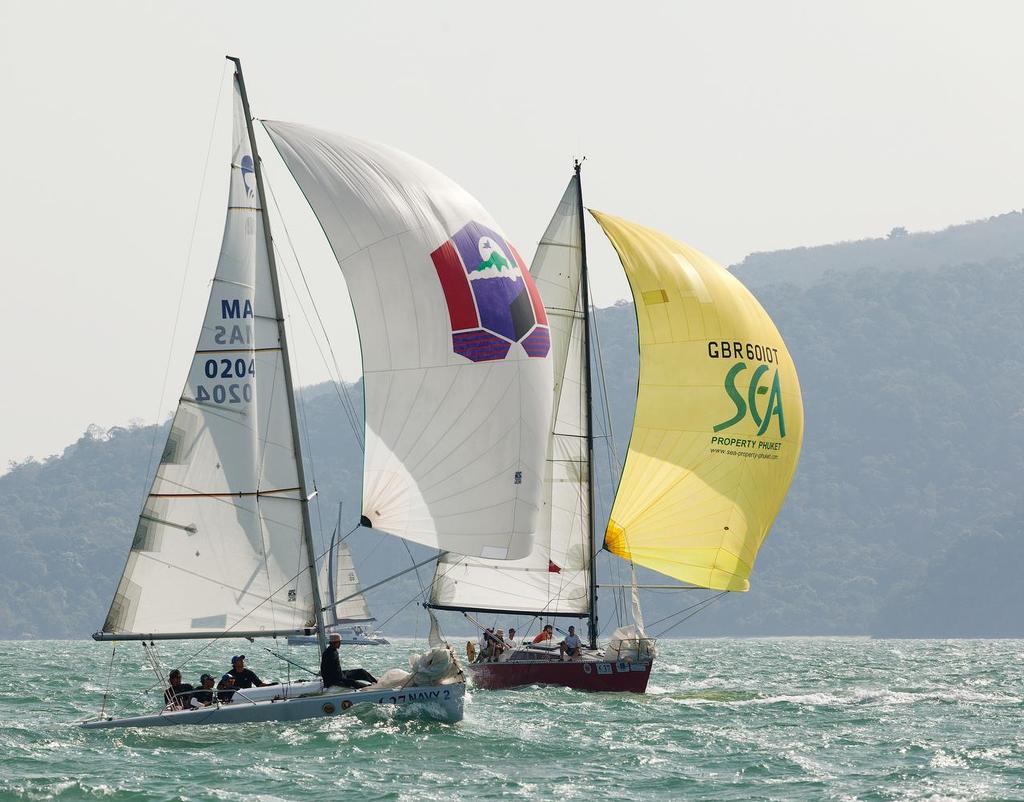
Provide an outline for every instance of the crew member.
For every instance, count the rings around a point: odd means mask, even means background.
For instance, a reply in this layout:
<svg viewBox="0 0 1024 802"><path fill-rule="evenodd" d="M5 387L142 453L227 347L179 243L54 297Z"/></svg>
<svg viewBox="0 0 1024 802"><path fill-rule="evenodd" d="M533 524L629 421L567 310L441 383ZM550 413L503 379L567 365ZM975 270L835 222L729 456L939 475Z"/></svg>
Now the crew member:
<svg viewBox="0 0 1024 802"><path fill-rule="evenodd" d="M165 703L170 706L176 709L183 709L189 707L190 698L190 692L193 691L193 685L182 682L182 676L179 669L173 669L169 675L169 686L165 691Z"/></svg>
<svg viewBox="0 0 1024 802"><path fill-rule="evenodd" d="M563 641L559 643L560 655L562 659L567 655L572 659L579 659L582 655L581 651L582 643L580 639L576 634L574 626L569 626L567 635Z"/></svg>
<svg viewBox="0 0 1024 802"><path fill-rule="evenodd" d="M321 675L325 688L335 686L346 687L356 689L377 683L376 678L366 670L361 668L344 671L341 668L339 651L341 643L341 636L337 633L330 633L328 647L324 650L321 660Z"/></svg>
<svg viewBox="0 0 1024 802"><path fill-rule="evenodd" d="M203 673L200 678L200 687L191 694L192 706L208 706L214 703L214 692L215 678L208 673Z"/></svg>
<svg viewBox="0 0 1024 802"><path fill-rule="evenodd" d="M553 639L553 625L548 624L543 627L541 632L533 638L532 643L537 644L549 641Z"/></svg>
<svg viewBox="0 0 1024 802"><path fill-rule="evenodd" d="M254 687L263 687L274 683L263 682L253 671L245 666L245 655L232 656L232 668L228 673L234 678L235 682L234 687L240 689L246 689Z"/></svg>

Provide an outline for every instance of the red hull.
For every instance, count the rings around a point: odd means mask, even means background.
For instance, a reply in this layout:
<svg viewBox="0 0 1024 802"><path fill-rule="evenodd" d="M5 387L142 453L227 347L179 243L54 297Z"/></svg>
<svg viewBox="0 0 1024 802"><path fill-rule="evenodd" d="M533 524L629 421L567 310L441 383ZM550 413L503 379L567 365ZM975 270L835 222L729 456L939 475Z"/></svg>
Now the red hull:
<svg viewBox="0 0 1024 802"><path fill-rule="evenodd" d="M653 662L649 660L635 662L573 661L562 662L549 660L528 661L524 659L506 662L488 663L477 663L469 666L470 676L475 687L491 690L510 689L530 685L555 685L580 690L600 692L622 692L645 693Z"/></svg>

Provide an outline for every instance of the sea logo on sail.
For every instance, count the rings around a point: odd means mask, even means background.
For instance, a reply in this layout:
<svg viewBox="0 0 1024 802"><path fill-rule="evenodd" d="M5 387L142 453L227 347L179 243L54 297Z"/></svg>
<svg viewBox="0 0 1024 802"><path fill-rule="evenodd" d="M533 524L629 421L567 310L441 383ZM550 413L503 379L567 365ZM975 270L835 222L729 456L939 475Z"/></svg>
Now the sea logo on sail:
<svg viewBox="0 0 1024 802"><path fill-rule="evenodd" d="M254 175L254 163L252 157L247 154L242 157L240 164L240 168L244 187L247 197L253 197L255 193L254 187L250 185L250 177Z"/></svg>
<svg viewBox="0 0 1024 802"><path fill-rule="evenodd" d="M735 413L731 418L715 425L713 429L716 433L740 423L749 414L757 428L757 436L765 435L774 417L777 421L779 436L784 438L786 434L778 368L769 379L766 375L770 369L768 365L762 364L745 376L741 375L747 370L746 362L738 362L731 367L724 380L724 389L735 406ZM744 379L748 380L745 395L738 386ZM767 399L763 404L759 404L759 396L767 395Z"/></svg>
<svg viewBox="0 0 1024 802"><path fill-rule="evenodd" d="M514 344L520 344L529 357L545 358L550 350L550 334L542 301L525 264L516 249L490 228L476 222L469 222L430 254L448 306L454 352L474 362L503 360Z"/></svg>

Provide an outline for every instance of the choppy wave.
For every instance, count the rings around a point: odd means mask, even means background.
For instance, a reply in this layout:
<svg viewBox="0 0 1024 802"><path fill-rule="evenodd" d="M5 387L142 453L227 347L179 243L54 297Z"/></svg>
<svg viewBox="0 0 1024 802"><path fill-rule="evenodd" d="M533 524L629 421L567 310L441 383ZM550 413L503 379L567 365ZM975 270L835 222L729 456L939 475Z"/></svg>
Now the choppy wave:
<svg viewBox="0 0 1024 802"><path fill-rule="evenodd" d="M6 642L0 650L0 799L260 800L357 799L363 800L544 799L992 800L1024 798L1024 684L1020 660L1024 643L1011 641L877 641L833 639L683 640L663 643L647 695L587 695L555 687L503 692L473 691L467 698L465 721L457 725L436 723L427 712L354 707L351 715L321 721L179 729L85 732L74 724L99 709L111 652L89 642ZM108 700L108 710L141 712L154 679L139 650L122 648L113 665L113 685L122 692ZM389 649L352 650L373 672L404 662L410 643L400 642ZM271 678L288 669L269 656L256 662L260 673ZM298 647L291 654L313 663L316 654ZM194 671L219 669L213 657Z"/></svg>

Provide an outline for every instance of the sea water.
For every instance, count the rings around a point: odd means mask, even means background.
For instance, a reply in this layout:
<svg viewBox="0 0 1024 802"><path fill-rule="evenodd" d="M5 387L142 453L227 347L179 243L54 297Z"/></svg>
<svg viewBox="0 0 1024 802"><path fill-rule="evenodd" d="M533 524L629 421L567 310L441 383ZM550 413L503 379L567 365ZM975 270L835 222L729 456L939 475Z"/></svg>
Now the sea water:
<svg viewBox="0 0 1024 802"><path fill-rule="evenodd" d="M1024 641L915 641L795 638L662 641L647 695L589 694L553 687L469 692L463 723L445 724L383 708L355 711L348 715L296 723L133 730L83 731L75 723L99 710L110 671L109 713L145 712L159 706L161 689L145 692L156 680L139 643L106 644L83 642L0 642L0 799L260 800L478 800L482 799L737 800L1024 800ZM161 666L184 663L185 680L195 683L200 672L222 673L239 642L160 644ZM406 664L410 651L424 644L400 640L390 647L343 647L344 662L377 671ZM244 645L251 666L266 679L304 676L257 643ZM316 648L274 646L274 650L305 666L317 663Z"/></svg>

